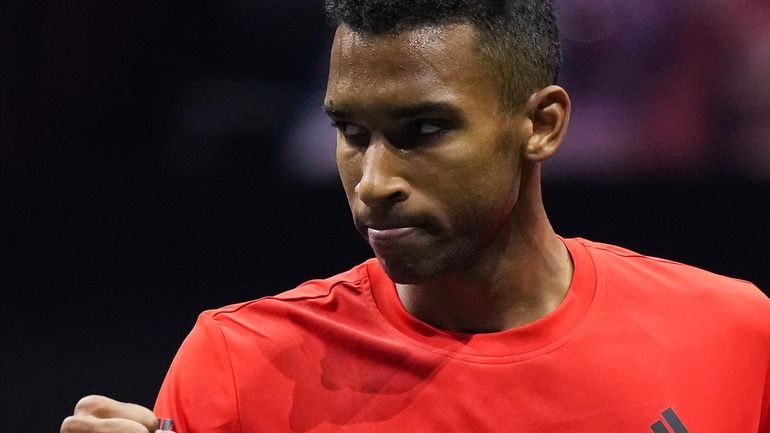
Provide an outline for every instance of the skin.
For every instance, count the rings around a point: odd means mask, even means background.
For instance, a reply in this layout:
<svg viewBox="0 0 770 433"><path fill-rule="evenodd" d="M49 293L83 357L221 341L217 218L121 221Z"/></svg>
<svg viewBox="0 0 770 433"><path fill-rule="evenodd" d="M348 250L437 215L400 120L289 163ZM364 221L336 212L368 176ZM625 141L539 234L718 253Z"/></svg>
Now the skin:
<svg viewBox="0 0 770 433"><path fill-rule="evenodd" d="M550 226L542 203L540 185L540 163L557 151L568 125L570 102L565 90L553 85L533 92L528 101L513 111L503 109L497 74L478 53L476 32L469 23L419 28L395 34L362 35L345 26L338 27L332 50L325 108L338 129L337 159L340 175L357 229L366 238L389 276L396 282L400 299L411 315L440 328L462 332L496 332L529 323L553 311L563 299L571 279L572 265L567 251Z"/></svg>
<svg viewBox="0 0 770 433"><path fill-rule="evenodd" d="M454 24L379 36L363 36L344 26L338 28L333 45L325 108L338 128L337 158L340 175L355 223L396 285L401 302L412 315L439 328L463 332L496 332L535 321L554 310L565 296L572 274L572 265L568 252L548 222L540 194L540 163L555 153L561 143L569 121L570 101L566 92L556 85L534 90L530 98L515 111L502 110L499 78L477 53L475 30L468 24ZM158 422L150 409L100 396L87 396L77 403L74 414L63 421L60 433L148 433L157 430Z"/></svg>
<svg viewBox="0 0 770 433"><path fill-rule="evenodd" d="M142 433L155 432L158 427L158 421L150 409L134 404L121 402L102 396L92 395L83 398L77 403L73 415L64 419L60 431L64 433Z"/></svg>

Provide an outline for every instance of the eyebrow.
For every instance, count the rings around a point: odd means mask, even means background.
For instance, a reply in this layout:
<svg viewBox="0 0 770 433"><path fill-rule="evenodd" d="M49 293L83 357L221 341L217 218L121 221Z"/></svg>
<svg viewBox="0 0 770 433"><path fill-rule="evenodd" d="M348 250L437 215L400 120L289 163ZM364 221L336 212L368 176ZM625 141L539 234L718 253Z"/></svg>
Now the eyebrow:
<svg viewBox="0 0 770 433"><path fill-rule="evenodd" d="M387 107L383 110L391 119L400 120L429 115L461 118L461 111L453 104L446 102L422 102L413 104ZM336 118L352 118L351 111L341 108L334 108L328 105L324 105L323 110L329 117Z"/></svg>

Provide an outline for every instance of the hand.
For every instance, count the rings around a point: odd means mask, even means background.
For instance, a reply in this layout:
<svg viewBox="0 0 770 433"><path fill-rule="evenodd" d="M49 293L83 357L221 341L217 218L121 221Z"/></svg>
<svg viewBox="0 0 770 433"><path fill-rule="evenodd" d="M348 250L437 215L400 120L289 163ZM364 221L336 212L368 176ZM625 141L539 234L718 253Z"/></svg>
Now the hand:
<svg viewBox="0 0 770 433"><path fill-rule="evenodd" d="M92 395L82 398L76 405L73 416L65 418L60 429L60 433L154 433L158 428L158 420L150 409L134 404L121 402L102 396Z"/></svg>

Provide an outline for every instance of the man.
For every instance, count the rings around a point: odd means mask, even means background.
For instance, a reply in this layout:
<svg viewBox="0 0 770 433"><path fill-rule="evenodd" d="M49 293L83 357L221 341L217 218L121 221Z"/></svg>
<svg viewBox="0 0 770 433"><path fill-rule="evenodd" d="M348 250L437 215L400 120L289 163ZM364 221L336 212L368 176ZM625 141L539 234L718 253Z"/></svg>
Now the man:
<svg viewBox="0 0 770 433"><path fill-rule="evenodd" d="M356 227L372 247L377 257L337 276L308 282L283 294L203 313L172 363L153 414L147 409L99 397L86 397L62 426L62 432L148 432L158 427L156 416L175 419L177 432L385 432L402 431L443 432L770 432L770 300L750 284L612 246L557 236L549 224L540 195L540 164L559 149L569 122L570 100L565 90L554 85L560 63L553 9L545 1L440 1L328 0L326 9L338 24L332 49L325 109L338 130L337 161Z"/></svg>

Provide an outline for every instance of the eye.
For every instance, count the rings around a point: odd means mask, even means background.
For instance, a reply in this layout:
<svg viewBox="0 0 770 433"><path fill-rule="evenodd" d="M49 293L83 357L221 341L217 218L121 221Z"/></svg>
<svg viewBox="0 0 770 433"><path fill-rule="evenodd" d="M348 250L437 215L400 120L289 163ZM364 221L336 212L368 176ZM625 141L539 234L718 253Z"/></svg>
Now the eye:
<svg viewBox="0 0 770 433"><path fill-rule="evenodd" d="M405 132L410 139L421 142L426 140L431 141L438 139L445 132L451 129L453 129L451 123L438 119L422 119L409 122Z"/></svg>
<svg viewBox="0 0 770 433"><path fill-rule="evenodd" d="M346 137L350 138L360 136L367 133L362 127L351 123L336 121L331 124L336 128Z"/></svg>
<svg viewBox="0 0 770 433"><path fill-rule="evenodd" d="M341 121L333 121L332 125L341 133L344 138L344 142L358 148L364 148L368 145L370 138L369 132L363 127L352 123Z"/></svg>
<svg viewBox="0 0 770 433"><path fill-rule="evenodd" d="M422 122L419 125L419 133L425 135L429 135L436 134L444 129L440 126L432 123Z"/></svg>

